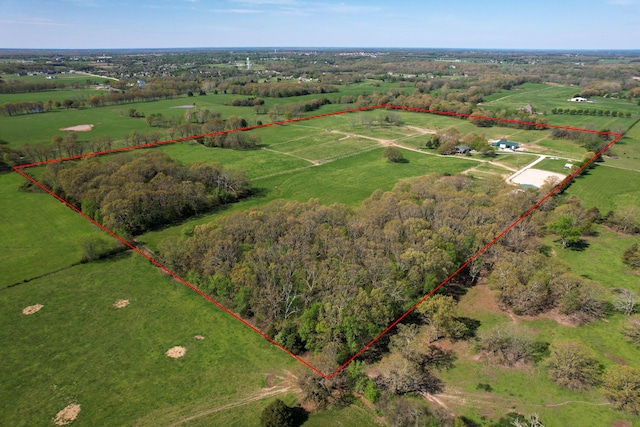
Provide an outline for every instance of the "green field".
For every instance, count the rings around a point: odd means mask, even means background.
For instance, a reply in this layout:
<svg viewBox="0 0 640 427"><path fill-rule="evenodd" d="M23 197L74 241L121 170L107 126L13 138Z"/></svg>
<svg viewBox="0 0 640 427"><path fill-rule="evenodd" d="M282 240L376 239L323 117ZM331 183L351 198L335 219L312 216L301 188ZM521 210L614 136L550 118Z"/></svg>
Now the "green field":
<svg viewBox="0 0 640 427"><path fill-rule="evenodd" d="M611 210L622 207L631 205L640 206L640 181L638 172L620 169L608 166L606 161L605 164L596 166L594 169L590 169L581 177L576 178L576 182L565 192L568 194L573 194L579 197L583 202L586 207L590 208L595 206L604 214Z"/></svg>
<svg viewBox="0 0 640 427"><path fill-rule="evenodd" d="M131 425L144 416L145 425L166 425L184 416L225 404L259 390L264 377L270 372L280 375L295 364L294 360L240 323L179 283L169 280L141 257L130 253L117 260L82 265L0 292L0 315L2 319L2 342L13 344L1 346L3 383L0 387L0 410L7 425L47 425L55 414L72 401L83 405L77 425L101 425L107 418L112 425ZM188 349L183 359L172 360L163 353L177 344ZM35 304L45 305L40 312L29 316L22 315L21 309ZM129 299L130 305L122 309L112 307L118 299ZM195 340L194 335L203 335L205 340ZM184 415L184 408L190 408L192 412Z"/></svg>
<svg viewBox="0 0 640 427"><path fill-rule="evenodd" d="M185 109L175 107L194 104L194 109L206 109L220 113L224 119L231 115L238 115L244 118L251 124L270 121L266 115L257 115L252 107L237 107L225 105L232 99L248 97L239 95L211 93L203 96L189 97L185 96L167 100L117 105L95 108L87 107L79 109L55 109L48 113L13 116L0 116L0 139L8 142L11 146L18 147L26 144L37 145L49 144L52 136L65 134L58 129L84 124L94 124L93 131L79 134L79 140L88 140L99 136L110 135L118 141L131 131L147 133L153 130L144 120L124 117L122 113L134 108L148 116L152 114L161 114L165 117L184 117ZM344 95L351 95L355 96L388 90L392 84L385 84L378 87L367 81L342 88L340 92L320 95L309 95L287 98L265 98L265 105L269 108L276 104L282 105L324 97L335 100ZM75 90L67 88L62 90L27 94L5 95L0 94L0 103L24 100L45 101L80 97L97 93L94 89ZM310 114L321 114L344 110L346 105L338 104L329 104ZM33 80L39 77L28 77Z"/></svg>
<svg viewBox="0 0 640 427"><path fill-rule="evenodd" d="M101 237L105 234L96 227L47 194L18 192L18 188L26 180L16 173L0 174L0 197L3 206L0 213L0 289L54 271L68 267L82 260L82 240L91 237Z"/></svg>
<svg viewBox="0 0 640 427"><path fill-rule="evenodd" d="M107 418L112 425L187 425L257 425L260 412L276 395L293 405L298 401L289 372L301 368L296 361L227 314L177 282L170 280L137 254L127 252L99 262L80 264L83 240L92 236L111 241L104 233L47 194L18 192L24 179L16 173L0 174L0 198L4 201L0 217L0 318L2 325L0 412L3 423L14 426L49 425L54 415L70 402L82 404L82 411L75 425L102 425ZM397 112L404 122L399 126L382 126L377 123L384 111L370 111L253 130L261 138L259 149L243 151L209 148L190 141L157 148L183 164L205 161L245 170L255 190L252 197L215 211L137 237L154 251L165 237L180 235L186 229L215 220L231 211L261 206L278 199L305 201L315 197L322 204L343 203L356 208L377 189L389 190L400 181L432 173L456 174L473 169L470 175L481 178L510 173L504 166L519 169L534 160L532 155L499 153L494 164L478 161L482 158L435 156L433 151L402 150L406 162L389 164L382 156L382 144L392 142L416 149L428 138L423 129L437 130L455 126L461 133L476 132L487 138L505 137L521 143L528 151L580 159L586 150L571 141L549 139L549 131L528 131L500 127L478 128L465 120L437 115ZM514 369L498 368L473 359L468 348L450 371L441 374L448 384L449 408L482 423L513 410L540 413L546 426L609 424L618 419L631 419L610 409L597 391L576 394L551 383L543 366ZM237 95L211 94L199 97L12 117L0 117L0 138L13 147L28 144L47 144L61 127L93 122L94 130L80 136L81 140L109 134L119 139L132 130L145 133L152 130L143 119L123 118L120 111L135 107L146 114L183 115L185 110L170 107L196 102L197 107L243 116L251 123L267 119L248 108L223 105ZM577 195L588 208L595 206L602 212L633 204L640 207L640 128L636 125L614 149L616 155L578 179L565 193ZM544 240L576 273L593 279L608 288L623 287L639 290L638 275L621 264L621 253L638 238L622 236L601 227L584 252L561 250L550 235ZM548 318L518 319L547 341L577 339L596 351L598 360L607 367L620 357L633 366L640 366L639 351L623 340L618 332L624 318L618 315L578 328L563 326ZM540 110L564 105L578 88L525 84L516 91L493 94L484 101L487 108L515 108L530 102ZM375 426L375 413L357 404L311 415L305 426L344 425ZM506 314L475 305L479 290L473 288L463 297L460 314L481 320L481 330L512 319ZM589 118L599 129L632 123L632 119L547 115L550 121L585 127ZM393 84L365 82L344 87L327 97L389 91ZM539 168L564 173L564 159L545 159ZM163 352L176 345L183 345L188 351L182 359L169 359ZM319 94L289 99L265 99L267 106L318 98ZM21 314L22 308L41 303L45 308L29 317ZM271 395L265 381L272 376L284 377ZM342 110L346 106L331 103L310 115ZM495 391L490 394L476 390L477 382L491 383ZM117 299L128 299L132 303L122 310L112 307ZM601 101L622 109L622 100ZM56 91L56 96L66 97L72 90Z"/></svg>
<svg viewBox="0 0 640 427"><path fill-rule="evenodd" d="M593 123L597 121L604 121L606 127L627 123L629 119L620 119L612 117L584 116L565 114L552 114L551 109L555 108L613 110L625 113L630 112L636 119L640 112L636 103L621 99L615 99L599 97L593 97L593 103L580 103L568 101L581 91L579 87L526 83L510 91L503 90L485 97L483 104L483 108L496 109L506 108L514 110L528 104L532 104L538 113L544 113L551 124L564 125L579 127L584 123Z"/></svg>

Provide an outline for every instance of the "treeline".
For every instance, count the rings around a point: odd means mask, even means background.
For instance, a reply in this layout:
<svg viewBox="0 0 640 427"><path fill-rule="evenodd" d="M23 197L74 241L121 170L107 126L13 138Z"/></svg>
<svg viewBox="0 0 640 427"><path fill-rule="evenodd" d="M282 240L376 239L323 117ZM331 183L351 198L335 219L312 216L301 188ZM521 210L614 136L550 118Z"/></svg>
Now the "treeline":
<svg viewBox="0 0 640 427"><path fill-rule="evenodd" d="M606 133L590 132L576 131L565 129L556 129L551 130L551 137L555 139L565 139L575 141L579 143L589 152L597 152L611 140L611 135Z"/></svg>
<svg viewBox="0 0 640 427"><path fill-rule="evenodd" d="M41 113L46 111L45 109L45 105L43 102L35 101L24 101L20 102L13 103L9 102L5 102L3 105L0 105L0 116L11 116L25 114Z"/></svg>
<svg viewBox="0 0 640 427"><path fill-rule="evenodd" d="M261 140L259 136L255 134L243 132L232 132L228 133L205 137L202 143L207 147L230 148L228 149L243 150L254 149L258 147L258 145Z"/></svg>
<svg viewBox="0 0 640 427"><path fill-rule="evenodd" d="M262 97L280 98L306 95L313 94L321 94L338 92L338 88L334 86L317 83L305 82L307 83L289 82L269 82L265 83L257 83L235 84L222 83L216 89L225 93L243 95Z"/></svg>
<svg viewBox="0 0 640 427"><path fill-rule="evenodd" d="M54 80L35 82L28 82L17 80L11 80L7 81L0 79L0 94L7 94L28 93L50 91L58 89L64 89L66 86L64 82Z"/></svg>
<svg viewBox="0 0 640 427"><path fill-rule="evenodd" d="M156 151L135 155L121 155L103 159L87 159L76 163L54 164L47 165L42 181L57 194L73 204L85 213L121 235L128 236L139 234L149 229L186 217L204 212L222 204L232 202L249 194L250 184L242 170L228 170L217 164L195 163L187 167L178 165L166 153Z"/></svg>
<svg viewBox="0 0 640 427"><path fill-rule="evenodd" d="M534 192L518 192L494 182L475 183L463 176L443 177L431 175L416 180L410 184L399 184L393 192L377 191L356 210L340 205L322 206L318 203L275 202L262 209L235 213L218 223L197 227L189 239L169 238L160 244L163 261L186 276L189 280L242 315L253 319L273 337L295 353L306 349L317 353L331 347L339 363L366 344L398 316L439 283L536 200ZM535 229L520 232L517 239L508 239L515 252L527 249L529 240ZM478 275L483 266L474 266L466 277L470 280Z"/></svg>
<svg viewBox="0 0 640 427"><path fill-rule="evenodd" d="M257 106L264 105L265 101L261 98L254 97L250 97L248 98L236 98L231 100L227 102L227 105L234 106Z"/></svg>
<svg viewBox="0 0 640 427"><path fill-rule="evenodd" d="M614 110L592 109L577 109L563 108L553 108L551 111L552 114L559 114L578 115L601 116L624 117L629 118L632 116L630 112L625 113Z"/></svg>
<svg viewBox="0 0 640 427"><path fill-rule="evenodd" d="M114 91L106 94L94 95L87 98L86 103L93 107L101 107L111 105L117 105L140 102L155 101L174 98L186 94L186 89L181 90L177 89L158 87L145 87L141 88L131 88L125 91Z"/></svg>

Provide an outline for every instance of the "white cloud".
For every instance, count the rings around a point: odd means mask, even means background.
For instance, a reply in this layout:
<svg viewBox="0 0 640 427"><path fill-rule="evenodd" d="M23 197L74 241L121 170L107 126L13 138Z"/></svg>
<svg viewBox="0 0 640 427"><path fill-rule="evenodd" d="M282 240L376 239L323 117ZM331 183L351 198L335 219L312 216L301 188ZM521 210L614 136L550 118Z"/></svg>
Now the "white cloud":
<svg viewBox="0 0 640 427"><path fill-rule="evenodd" d="M256 14L263 13L263 11L255 9L229 8L231 9L214 9L210 10L211 12L218 13L222 13L241 14Z"/></svg>
<svg viewBox="0 0 640 427"><path fill-rule="evenodd" d="M67 24L56 22L46 18L30 17L23 17L15 16L8 19L1 19L0 23L10 25L33 26L66 26Z"/></svg>
<svg viewBox="0 0 640 427"><path fill-rule="evenodd" d="M298 1L294 0L234 0L234 2L239 3L253 5L270 5L289 6L296 5Z"/></svg>

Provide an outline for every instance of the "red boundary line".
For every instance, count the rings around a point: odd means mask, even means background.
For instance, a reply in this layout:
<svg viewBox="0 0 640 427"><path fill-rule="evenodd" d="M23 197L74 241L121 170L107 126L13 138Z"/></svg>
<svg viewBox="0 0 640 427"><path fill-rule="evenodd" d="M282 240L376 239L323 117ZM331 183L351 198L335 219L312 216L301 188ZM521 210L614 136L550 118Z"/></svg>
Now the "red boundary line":
<svg viewBox="0 0 640 427"><path fill-rule="evenodd" d="M260 335L267 340L318 374L326 379L331 379L404 319L420 305L444 286L512 229L542 205L548 199L579 174L621 138L622 134L562 126L535 123L473 115L438 111L385 104L381 104L376 106L366 107L276 122L232 130L217 132L195 136L138 145L68 157L14 166L14 170L71 209L146 259L160 269ZM471 257L455 271L386 328L332 373L326 374L303 359L285 348L256 327L206 294L153 258L147 255L129 242L84 213L69 202L56 194L34 178L22 170L27 168L55 163L160 146L212 136L287 124L362 111L368 111L383 108L401 110L412 112L445 115L463 118L475 118L499 122L550 128L596 133L600 135L610 135L615 137L594 156L555 187L546 195L506 228L484 247Z"/></svg>

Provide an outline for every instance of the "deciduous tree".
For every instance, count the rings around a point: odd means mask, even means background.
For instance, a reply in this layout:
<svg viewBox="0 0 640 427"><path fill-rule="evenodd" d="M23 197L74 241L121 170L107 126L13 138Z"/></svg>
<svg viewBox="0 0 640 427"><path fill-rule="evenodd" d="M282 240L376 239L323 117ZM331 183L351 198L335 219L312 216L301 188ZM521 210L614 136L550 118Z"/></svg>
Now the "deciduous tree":
<svg viewBox="0 0 640 427"><path fill-rule="evenodd" d="M551 354L548 361L549 376L553 381L566 388L573 390L584 390L599 383L602 370L601 366L597 361L583 345L575 342L560 342L551 346Z"/></svg>

